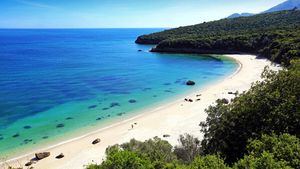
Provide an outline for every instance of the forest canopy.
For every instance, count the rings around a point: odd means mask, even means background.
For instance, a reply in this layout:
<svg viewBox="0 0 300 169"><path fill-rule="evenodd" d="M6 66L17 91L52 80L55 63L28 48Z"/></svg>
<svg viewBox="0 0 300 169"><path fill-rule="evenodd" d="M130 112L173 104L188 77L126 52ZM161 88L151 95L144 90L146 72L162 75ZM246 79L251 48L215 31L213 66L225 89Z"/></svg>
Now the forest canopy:
<svg viewBox="0 0 300 169"><path fill-rule="evenodd" d="M260 14L248 17L242 17L229 19L225 19L189 26L181 27L138 37L135 43L144 44L158 44L152 51L162 52L197 53L215 54L236 53L243 53L254 54L265 57L277 63L281 63L284 65L289 65L290 60L299 58L300 54L300 10L290 10L270 13Z"/></svg>

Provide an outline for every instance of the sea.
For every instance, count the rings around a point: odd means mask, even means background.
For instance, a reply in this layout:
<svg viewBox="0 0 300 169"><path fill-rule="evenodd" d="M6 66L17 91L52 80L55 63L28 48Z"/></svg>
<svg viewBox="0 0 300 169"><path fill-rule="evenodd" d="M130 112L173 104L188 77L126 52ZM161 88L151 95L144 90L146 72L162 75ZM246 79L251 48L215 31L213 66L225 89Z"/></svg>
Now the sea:
<svg viewBox="0 0 300 169"><path fill-rule="evenodd" d="M154 45L141 45L135 44L135 39L140 35L147 34L164 30L160 28L155 29L0 29L0 158L4 159L18 156L30 151L60 142L91 131L140 114L145 110L157 107L164 103L169 102L188 93L202 88L226 77L236 71L238 65L234 60L221 56L189 54L178 54L156 53L148 52ZM196 82L196 86L187 86L185 81L192 80Z"/></svg>

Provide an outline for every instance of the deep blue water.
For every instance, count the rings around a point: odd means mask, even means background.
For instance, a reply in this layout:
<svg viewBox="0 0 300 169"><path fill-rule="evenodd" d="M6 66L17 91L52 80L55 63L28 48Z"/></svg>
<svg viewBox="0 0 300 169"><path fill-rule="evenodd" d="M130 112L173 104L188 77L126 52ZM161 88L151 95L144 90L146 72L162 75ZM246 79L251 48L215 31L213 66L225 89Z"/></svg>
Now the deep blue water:
<svg viewBox="0 0 300 169"><path fill-rule="evenodd" d="M134 43L137 36L162 30L160 29L104 29L32 30L0 30L0 152L5 152L1 155L6 155L28 147L43 143L43 141L57 138L67 133L75 131L86 126L99 124L107 119L118 117L155 104L161 101L166 100L193 89L183 84L189 79L195 80L199 87L221 78L235 71L237 67L236 63L227 59L218 59L210 57L197 55L151 53L147 51L153 46L139 45Z"/></svg>

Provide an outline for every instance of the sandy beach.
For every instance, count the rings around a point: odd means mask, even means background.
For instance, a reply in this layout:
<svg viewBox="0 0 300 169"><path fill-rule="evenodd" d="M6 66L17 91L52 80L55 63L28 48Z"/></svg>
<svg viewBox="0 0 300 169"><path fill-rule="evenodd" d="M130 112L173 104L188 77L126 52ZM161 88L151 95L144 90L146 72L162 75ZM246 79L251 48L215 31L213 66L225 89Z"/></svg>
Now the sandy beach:
<svg viewBox="0 0 300 169"><path fill-rule="evenodd" d="M226 55L236 60L241 65L235 73L224 79L208 86L185 97L167 104L161 107L154 108L128 120L103 128L88 134L42 150L51 152L50 157L41 160L32 165L35 169L81 169L86 165L92 163L100 163L104 157L106 147L119 143L123 143L128 141L133 138L140 140L144 140L152 138L156 136L160 137L168 141L173 145L177 145L177 140L180 134L188 133L198 137L202 138L200 131L199 123L205 120L206 116L205 110L208 106L213 104L219 98L224 98L231 99L235 95L227 93L238 91L240 93L250 88L252 83L260 79L260 76L265 66L268 66L275 70L281 69L276 65L272 65L271 62L265 59L257 59L252 55ZM20 167L24 167L24 164L34 157L34 154L27 154L25 156L2 163L2 168L7 168L7 166ZM92 146L92 141L100 137L101 143ZM54 158L58 155L62 153L66 156L61 159ZM164 133L171 136L167 138L163 138ZM193 99L193 102L188 102L183 99Z"/></svg>

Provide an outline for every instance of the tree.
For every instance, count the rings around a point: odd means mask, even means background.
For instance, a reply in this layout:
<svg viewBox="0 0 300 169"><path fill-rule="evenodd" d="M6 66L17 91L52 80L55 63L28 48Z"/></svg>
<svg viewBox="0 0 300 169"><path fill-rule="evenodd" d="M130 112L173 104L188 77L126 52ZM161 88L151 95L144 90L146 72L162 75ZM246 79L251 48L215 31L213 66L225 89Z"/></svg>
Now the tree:
<svg viewBox="0 0 300 169"><path fill-rule="evenodd" d="M288 133L300 137L300 65L299 59L291 62L292 64L289 69L285 69L277 73L266 69L263 74L264 81L255 83L249 91L245 92L234 99L231 103L226 105L219 101L216 106L210 106L206 111L208 114L206 121L201 123L202 129L201 131L204 132L204 138L202 142L203 150L204 154L211 154L220 153L222 157L224 157L227 162L232 163L236 161L246 153L246 149L247 141L251 138L259 138L263 134L277 134Z"/></svg>
<svg viewBox="0 0 300 169"><path fill-rule="evenodd" d="M174 152L176 155L178 159L180 159L186 163L189 163L193 161L195 157L199 155L200 153L200 141L196 138L191 135L187 134L183 135L180 135L179 141L179 145L177 146L175 146Z"/></svg>
<svg viewBox="0 0 300 169"><path fill-rule="evenodd" d="M200 156L196 157L190 166L190 169L229 169L224 162L219 156L213 155L209 155L202 157Z"/></svg>
<svg viewBox="0 0 300 169"><path fill-rule="evenodd" d="M151 163L150 160L144 158L140 158L136 153L130 151L124 150L126 151L116 151L118 152L111 153L108 155L106 160L100 165L91 165L86 168L88 169L149 169L154 168Z"/></svg>

